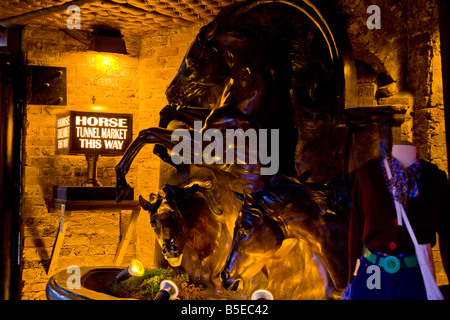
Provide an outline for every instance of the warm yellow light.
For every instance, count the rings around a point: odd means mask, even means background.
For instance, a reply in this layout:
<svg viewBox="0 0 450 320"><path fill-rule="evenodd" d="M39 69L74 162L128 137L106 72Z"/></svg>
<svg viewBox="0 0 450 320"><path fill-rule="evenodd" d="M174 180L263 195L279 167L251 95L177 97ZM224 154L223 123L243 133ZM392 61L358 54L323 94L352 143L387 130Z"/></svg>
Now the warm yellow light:
<svg viewBox="0 0 450 320"><path fill-rule="evenodd" d="M103 67L110 67L112 64L112 58L110 57L103 56L101 60L100 60Z"/></svg>
<svg viewBox="0 0 450 320"><path fill-rule="evenodd" d="M111 55L105 55L97 54L93 56L92 55L91 64L92 65L94 65L99 71L106 72L107 70L114 69L118 69L119 67L119 58Z"/></svg>
<svg viewBox="0 0 450 320"><path fill-rule="evenodd" d="M274 300L273 296L269 291L262 289L258 290L257 290L252 294L251 299L252 300Z"/></svg>
<svg viewBox="0 0 450 320"><path fill-rule="evenodd" d="M131 262L129 271L130 271L131 274L135 276L142 276L144 273L144 268L142 264L139 260L135 259L134 258Z"/></svg>
<svg viewBox="0 0 450 320"><path fill-rule="evenodd" d="M92 109L98 111L99 111L103 110L103 107L99 106L92 106Z"/></svg>

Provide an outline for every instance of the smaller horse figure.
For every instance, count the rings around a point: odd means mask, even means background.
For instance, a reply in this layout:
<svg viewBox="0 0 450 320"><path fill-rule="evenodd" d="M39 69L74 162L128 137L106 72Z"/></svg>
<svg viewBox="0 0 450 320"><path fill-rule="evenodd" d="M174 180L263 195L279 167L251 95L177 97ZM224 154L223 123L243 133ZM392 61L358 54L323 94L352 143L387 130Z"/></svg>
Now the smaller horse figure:
<svg viewBox="0 0 450 320"><path fill-rule="evenodd" d="M211 182L196 181L184 187L166 184L160 192L150 194L150 202L140 196L139 201L142 207L149 211L151 225L155 232L165 258L172 267L179 267L182 272L188 273L190 280L197 284L201 284L206 287L211 286L220 287L220 281L218 275L226 257L226 250L229 246L230 238L223 220L221 205Z"/></svg>
<svg viewBox="0 0 450 320"><path fill-rule="evenodd" d="M305 244L311 251L326 267L335 289L339 291L345 287L347 276L347 262L348 222L350 203L349 193L345 189L332 186L322 186L315 184L308 184L297 179L281 176L274 176L261 191L253 193L235 194L244 201L240 213L235 225L235 230L231 249L221 276L224 287L233 290L238 290L241 282L260 270L269 260L273 258L285 240L296 239ZM305 273L298 272L291 275L293 280L304 277ZM304 259L305 263L312 263ZM290 281L288 277L283 281Z"/></svg>

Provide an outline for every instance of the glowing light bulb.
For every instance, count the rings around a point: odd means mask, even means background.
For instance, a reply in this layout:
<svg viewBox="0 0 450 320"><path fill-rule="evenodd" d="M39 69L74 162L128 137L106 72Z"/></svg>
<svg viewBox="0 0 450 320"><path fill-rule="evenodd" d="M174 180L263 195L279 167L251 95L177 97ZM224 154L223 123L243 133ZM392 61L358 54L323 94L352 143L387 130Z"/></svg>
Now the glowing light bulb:
<svg viewBox="0 0 450 320"><path fill-rule="evenodd" d="M169 280L163 280L160 285L160 291L156 297L155 296L154 300L165 300L174 299L178 296L179 292L177 285L173 282Z"/></svg>
<svg viewBox="0 0 450 320"><path fill-rule="evenodd" d="M258 290L257 290L252 294L251 299L252 300L273 300L273 296L269 291L262 289Z"/></svg>
<svg viewBox="0 0 450 320"><path fill-rule="evenodd" d="M135 259L134 258L131 262L130 266L131 270L129 270L132 275L135 276L142 276L144 273L144 268L142 264L139 260Z"/></svg>
<svg viewBox="0 0 450 320"><path fill-rule="evenodd" d="M141 277L144 273L144 267L140 261L136 259L133 259L128 267L123 270L116 276L115 280L116 284L127 279L131 277L132 276L136 276Z"/></svg>

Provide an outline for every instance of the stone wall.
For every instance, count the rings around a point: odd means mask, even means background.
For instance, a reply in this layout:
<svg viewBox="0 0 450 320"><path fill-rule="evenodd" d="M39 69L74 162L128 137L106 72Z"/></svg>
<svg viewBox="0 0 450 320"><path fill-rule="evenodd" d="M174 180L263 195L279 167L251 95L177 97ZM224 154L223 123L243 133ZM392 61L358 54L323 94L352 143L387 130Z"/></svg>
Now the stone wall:
<svg viewBox="0 0 450 320"><path fill-rule="evenodd" d="M23 32L22 46L25 64L30 65L59 66L67 68L67 106L27 105L25 118L24 141L22 220L22 299L45 299L45 286L51 274L46 274L58 227L60 212L52 208L52 189L54 185L80 185L86 179L87 167L84 156L71 156L55 155L55 128L56 114L69 110L76 110L129 113L133 114L133 133L135 137L141 129L157 125L159 117L158 111L166 104L164 91L177 71L187 48L199 28L179 30L162 34L158 33L142 36L125 36L128 55L107 55L86 51L89 40L87 33L63 30L38 26L27 26ZM130 212L105 210L101 211L73 211L68 219L67 233L61 251L57 267L54 272L65 269L70 265L89 266L111 265L130 218ZM136 159L127 178L129 182L135 189L135 197L142 195L146 197L159 189L159 159L152 154L152 145L143 149ZM147 212L141 212L134 235L124 257L123 264L128 264L131 259L136 257L142 261L146 267L152 267L154 262L155 238L149 224L149 218ZM103 186L114 186L115 180L114 168L120 157L99 156L98 165L98 179ZM95 104L91 99L95 95Z"/></svg>
<svg viewBox="0 0 450 320"><path fill-rule="evenodd" d="M447 155L446 150L442 79L438 12L437 1L419 1L408 1L408 12L414 19L408 19L408 52L407 65L408 69L407 78L408 86L414 96L414 136L418 149L419 154L424 158L436 164L442 169L447 171Z"/></svg>
<svg viewBox="0 0 450 320"><path fill-rule="evenodd" d="M406 120L401 130L401 138L415 143L418 148L418 153L421 158L436 164L443 170L447 171L447 163L443 106L441 62L437 0L430 1L424 0L407 1L381 0L374 3L368 0L355 1L349 0L339 0L339 4L343 14L348 16L347 30L352 43L355 59L373 68L373 72L359 77L359 106L367 105L375 99L379 105L390 104L402 104L408 106L408 110ZM370 29L365 25L370 15L366 8L375 3L380 9L381 29Z"/></svg>

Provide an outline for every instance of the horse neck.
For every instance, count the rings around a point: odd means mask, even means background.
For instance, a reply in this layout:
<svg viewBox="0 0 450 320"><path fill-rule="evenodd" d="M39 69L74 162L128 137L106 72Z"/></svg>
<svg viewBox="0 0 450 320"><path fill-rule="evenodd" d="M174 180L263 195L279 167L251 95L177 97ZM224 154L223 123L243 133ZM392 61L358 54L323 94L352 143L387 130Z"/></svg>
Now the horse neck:
<svg viewBox="0 0 450 320"><path fill-rule="evenodd" d="M254 114L261 118L273 117L275 115L266 107L271 106L275 108L289 104L289 92L285 89L289 87L287 66L283 65L280 58L275 54L270 55L260 53L274 50L254 39L249 39L245 41L233 37L229 38L226 32L217 38L217 46L227 62L231 67L231 76L234 80L231 86L232 89L228 89L229 95L226 102L234 104L245 101L245 105L239 107L246 114Z"/></svg>
<svg viewBox="0 0 450 320"><path fill-rule="evenodd" d="M324 225L324 221L321 217L311 218L305 219L298 211L287 208L284 213L283 211L277 219L283 223L286 238L295 238L299 239L318 235L318 230L322 229ZM314 216L318 216L320 214L314 214Z"/></svg>
<svg viewBox="0 0 450 320"><path fill-rule="evenodd" d="M184 219L188 220L188 236L187 245L197 250L205 250L207 255L211 254L212 250L217 246L216 242L218 234L216 229L219 227L218 217L209 209L205 199L201 198L193 197L187 200L188 206L182 209L187 210L183 212Z"/></svg>

